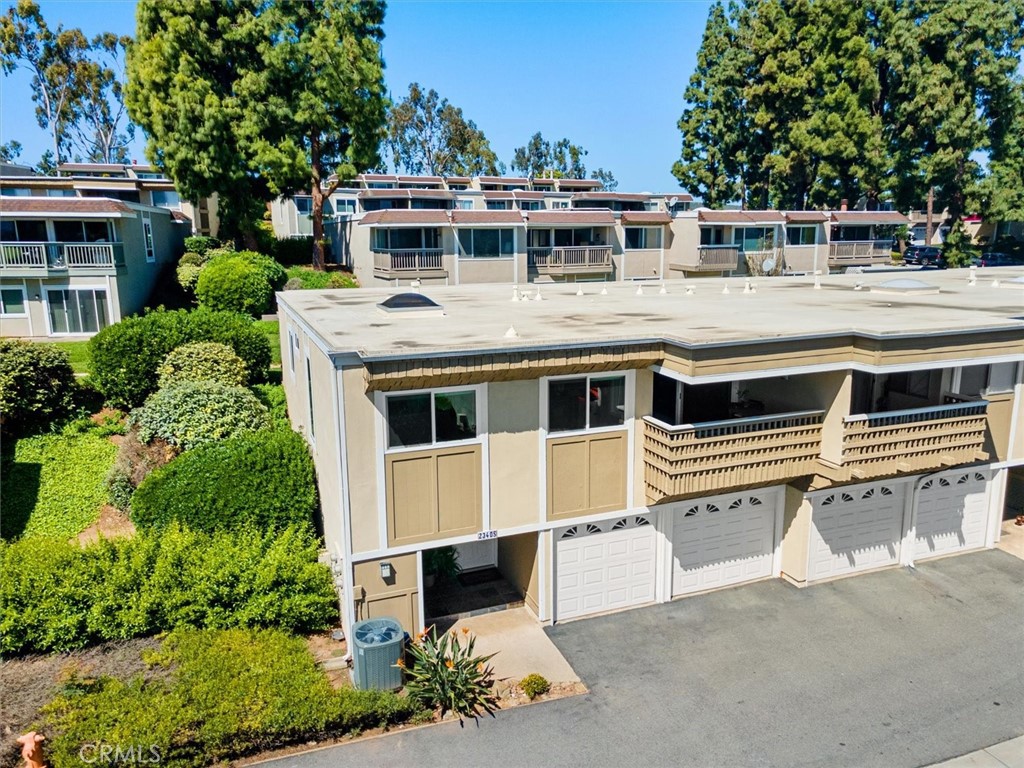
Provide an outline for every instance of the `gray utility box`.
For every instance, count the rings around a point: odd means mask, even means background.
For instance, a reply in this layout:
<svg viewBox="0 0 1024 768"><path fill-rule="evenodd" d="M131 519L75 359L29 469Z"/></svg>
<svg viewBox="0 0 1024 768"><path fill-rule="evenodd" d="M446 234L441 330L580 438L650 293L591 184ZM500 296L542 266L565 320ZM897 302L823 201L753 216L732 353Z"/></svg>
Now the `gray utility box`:
<svg viewBox="0 0 1024 768"><path fill-rule="evenodd" d="M402 669L395 666L404 653L405 635L403 628L397 619L388 617L358 621L353 627L352 633L355 688L362 689L396 690L403 686Z"/></svg>

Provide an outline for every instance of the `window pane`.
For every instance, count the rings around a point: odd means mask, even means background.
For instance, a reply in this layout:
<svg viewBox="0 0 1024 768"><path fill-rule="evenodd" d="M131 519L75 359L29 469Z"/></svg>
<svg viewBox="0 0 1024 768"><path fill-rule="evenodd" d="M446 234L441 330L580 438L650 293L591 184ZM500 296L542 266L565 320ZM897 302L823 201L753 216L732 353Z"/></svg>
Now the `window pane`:
<svg viewBox="0 0 1024 768"><path fill-rule="evenodd" d="M461 229L458 232L460 248L463 256L473 256L473 230Z"/></svg>
<svg viewBox="0 0 1024 768"><path fill-rule="evenodd" d="M976 366L966 366L962 368L960 381L959 394L969 396L979 396L987 384L988 366L984 365L978 365Z"/></svg>
<svg viewBox="0 0 1024 768"><path fill-rule="evenodd" d="M641 228L630 228L628 227L624 229L625 235L625 247L628 249L640 249L644 247L644 230Z"/></svg>
<svg viewBox="0 0 1024 768"><path fill-rule="evenodd" d="M101 330L109 324L109 318L107 308L107 295L106 291L96 291L95 296L98 324L98 328Z"/></svg>
<svg viewBox="0 0 1024 768"><path fill-rule="evenodd" d="M22 242L45 242L49 240L47 234L45 222L37 220L20 220L16 222L17 230L17 239Z"/></svg>
<svg viewBox="0 0 1024 768"><path fill-rule="evenodd" d="M1014 385L1015 363L1000 363L990 365L987 390L989 393L1004 392L1009 392L1013 390Z"/></svg>
<svg viewBox="0 0 1024 768"><path fill-rule="evenodd" d="M393 396L387 397L387 418L389 430L389 447L398 447L431 444L431 430L430 393L413 395Z"/></svg>
<svg viewBox="0 0 1024 768"><path fill-rule="evenodd" d="M52 333L68 333L71 329L69 328L67 307L70 296L69 292L61 290L51 290L47 291L51 328Z"/></svg>
<svg viewBox="0 0 1024 768"><path fill-rule="evenodd" d="M53 223L56 240L59 242L84 242L83 221L64 221L58 220Z"/></svg>
<svg viewBox="0 0 1024 768"><path fill-rule="evenodd" d="M0 291L0 308L4 314L14 315L21 314L25 314L24 298L21 289L4 289Z"/></svg>
<svg viewBox="0 0 1024 768"><path fill-rule="evenodd" d="M603 378L591 378L589 391L590 399L590 428L602 427L617 426L624 424L625 402L625 377L621 376Z"/></svg>
<svg viewBox="0 0 1024 768"><path fill-rule="evenodd" d="M500 229L501 251L502 255L512 255L514 252L514 233L512 229Z"/></svg>
<svg viewBox="0 0 1024 768"><path fill-rule="evenodd" d="M75 291L79 312L82 332L93 333L99 330L96 317L94 295L93 291Z"/></svg>
<svg viewBox="0 0 1024 768"><path fill-rule="evenodd" d="M499 256L499 231L492 229L479 229L474 231L473 236L474 257L495 257Z"/></svg>
<svg viewBox="0 0 1024 768"><path fill-rule="evenodd" d="M554 432L586 429L586 378L581 378L549 381L549 432Z"/></svg>
<svg viewBox="0 0 1024 768"><path fill-rule="evenodd" d="M0 220L0 240L5 241L17 241L17 229L15 221L7 219L3 220Z"/></svg>
<svg viewBox="0 0 1024 768"><path fill-rule="evenodd" d="M436 442L444 442L476 438L477 433L476 424L476 397L474 391L465 392L434 394L436 437Z"/></svg>
<svg viewBox="0 0 1024 768"><path fill-rule="evenodd" d="M87 242L103 242L108 241L109 237L107 222L103 221L84 221L85 238Z"/></svg>

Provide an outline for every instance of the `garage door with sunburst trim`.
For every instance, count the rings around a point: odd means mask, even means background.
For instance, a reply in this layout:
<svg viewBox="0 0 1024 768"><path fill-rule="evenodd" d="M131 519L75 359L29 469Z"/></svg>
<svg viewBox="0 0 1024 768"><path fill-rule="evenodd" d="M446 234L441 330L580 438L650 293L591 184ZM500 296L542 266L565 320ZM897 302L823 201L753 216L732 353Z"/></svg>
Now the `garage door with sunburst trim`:
<svg viewBox="0 0 1024 768"><path fill-rule="evenodd" d="M658 539L656 528L647 517L633 515L595 524L581 524L556 532L556 621L649 603L655 600L656 543Z"/></svg>
<svg viewBox="0 0 1024 768"><path fill-rule="evenodd" d="M967 471L962 473L932 478L922 484L918 493L914 553L915 560L984 547L986 538L986 526L988 518L988 480L985 474L977 471Z"/></svg>
<svg viewBox="0 0 1024 768"><path fill-rule="evenodd" d="M814 581L899 563L906 483L875 486L849 486L830 494L817 497L813 500L812 523L808 579Z"/></svg>
<svg viewBox="0 0 1024 768"><path fill-rule="evenodd" d="M673 553L672 596L677 596L741 583L771 576L774 550L776 506L779 494L772 492L750 493L731 499L689 502L675 511L672 536Z"/></svg>

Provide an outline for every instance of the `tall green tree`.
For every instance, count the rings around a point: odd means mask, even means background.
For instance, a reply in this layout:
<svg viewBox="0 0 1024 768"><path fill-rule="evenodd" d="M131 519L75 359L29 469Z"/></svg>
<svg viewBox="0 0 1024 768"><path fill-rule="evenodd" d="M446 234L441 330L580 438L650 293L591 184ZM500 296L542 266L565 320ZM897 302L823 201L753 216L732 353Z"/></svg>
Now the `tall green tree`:
<svg viewBox="0 0 1024 768"><path fill-rule="evenodd" d="M0 144L0 162L15 163L22 151L22 145L16 139Z"/></svg>
<svg viewBox="0 0 1024 768"><path fill-rule="evenodd" d="M130 38L105 32L93 39L90 47L91 55L87 63L75 121L72 128L72 142L88 162L105 163L127 163L129 159L127 149L135 134L135 126L128 118L124 98L125 73L123 64Z"/></svg>
<svg viewBox="0 0 1024 768"><path fill-rule="evenodd" d="M32 0L19 0L0 20L0 65L6 75L18 68L25 68L31 75L32 98L36 105L35 112L38 125L50 134L54 164L58 165L64 161L70 140L70 131L75 122L84 87L89 78L89 42L79 29L65 29L61 24L52 30L43 17L37 3Z"/></svg>
<svg viewBox="0 0 1024 768"><path fill-rule="evenodd" d="M462 109L454 106L432 89L425 90L417 83L410 83L408 95L389 109L387 144L390 149L393 166L407 173L446 176L498 175L503 168L485 135L472 120L465 118Z"/></svg>
<svg viewBox="0 0 1024 768"><path fill-rule="evenodd" d="M585 179L589 176L584 160L588 154L587 150L565 138L552 142L545 140L540 132L536 132L526 144L515 149L511 166L512 170L528 176L540 177L576 179ZM600 180L613 188L617 185L611 172L602 168Z"/></svg>
<svg viewBox="0 0 1024 768"><path fill-rule="evenodd" d="M147 133L146 157L168 174L183 197L194 200L218 193L220 225L226 237L242 236L254 242L254 228L266 201L272 198L268 183L257 172L253 149L245 139L261 126L264 106L254 103L248 85L264 68L261 45L269 36L257 0L179 0L171 4L160 0L140 0L136 9L136 42L129 47L127 59L128 80L124 96L131 118Z"/></svg>

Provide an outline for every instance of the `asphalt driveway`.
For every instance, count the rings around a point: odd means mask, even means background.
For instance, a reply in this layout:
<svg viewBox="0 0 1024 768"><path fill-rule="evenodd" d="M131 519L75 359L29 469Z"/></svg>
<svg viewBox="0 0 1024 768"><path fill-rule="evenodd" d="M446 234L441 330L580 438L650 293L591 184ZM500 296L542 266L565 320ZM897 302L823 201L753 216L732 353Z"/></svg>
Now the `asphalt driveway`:
<svg viewBox="0 0 1024 768"><path fill-rule="evenodd" d="M886 768L927 765L1024 734L1024 561L1003 552L988 551L921 564L917 570L890 570L799 590L781 581L768 581L657 606L553 627L548 633L592 692L585 696L511 710L475 725L444 724L283 759L273 765L312 768L331 766L615 766L878 766Z"/></svg>

